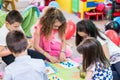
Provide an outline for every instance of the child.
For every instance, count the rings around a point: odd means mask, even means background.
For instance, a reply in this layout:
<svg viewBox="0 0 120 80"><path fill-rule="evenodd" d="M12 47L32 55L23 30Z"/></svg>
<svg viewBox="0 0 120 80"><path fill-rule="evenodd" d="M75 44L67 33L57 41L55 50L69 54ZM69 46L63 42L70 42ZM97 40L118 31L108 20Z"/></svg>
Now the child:
<svg viewBox="0 0 120 80"><path fill-rule="evenodd" d="M2 58L4 62L5 60L5 63L9 64L9 63L13 61L12 57L13 58L15 57L11 56L11 52L7 49L6 44L6 36L8 32L13 30L20 29L20 27L19 27L21 23L23 20L23 19L19 12L15 10L13 10L11 11L7 14L5 21L6 20L5 24L1 27L3 28L0 28L0 37L1 35L0 40L0 57L4 57ZM9 54L9 58L8 56Z"/></svg>
<svg viewBox="0 0 120 80"><path fill-rule="evenodd" d="M15 30L10 32L9 32L6 38L6 42L9 50L12 52L15 57L15 61L9 65L5 68L5 74L3 80L48 80L47 76L45 72L45 65L43 61L44 60L37 59L33 59L29 56L27 54L27 49L26 51L28 44L27 40L26 38L22 32L20 31Z"/></svg>
<svg viewBox="0 0 120 80"><path fill-rule="evenodd" d="M33 44L35 49L39 52L46 56L52 63L56 63L58 62L65 61L66 57L70 57L72 54L72 52L69 46L66 46L65 39L65 34L66 24L66 20L62 12L58 9L54 7L46 7L42 13L42 15L39 21L38 22L37 26L35 28L35 32L33 36L34 37L33 40L34 41Z"/></svg>
<svg viewBox="0 0 120 80"><path fill-rule="evenodd" d="M113 80L112 71L110 67L110 64L108 59L106 58L102 49L102 47L99 41L91 37L87 37L89 38L85 38L77 47L78 52L82 54L83 56L83 66L82 64L83 68L83 71L87 72L86 73L86 75L85 80Z"/></svg>
<svg viewBox="0 0 120 80"><path fill-rule="evenodd" d="M113 76L115 76L115 77L112 77L114 78L118 78L113 80L120 80L120 68L119 70L120 62L120 48L111 41L105 34L101 32L91 20L82 20L78 22L76 26L77 30L76 28L76 46L80 44L78 43L81 43L82 40L87 37L93 37L97 39L101 44L105 55L108 60L110 60L111 65L112 63L111 68L113 72ZM117 75L119 76L117 77L116 77Z"/></svg>
<svg viewBox="0 0 120 80"><path fill-rule="evenodd" d="M22 28L20 26L23 20L23 19L20 13L16 10L13 10L11 11L7 14L5 23L2 27L1 29L0 27L0 58L1 56L3 60L7 65L14 61L14 57L10 51L9 50L8 48L7 50L6 43L6 37L7 33L13 30L19 30L17 29L22 30ZM34 58L40 58L45 59L45 57L39 53L38 52L34 52L33 50L28 49L28 54L30 55Z"/></svg>

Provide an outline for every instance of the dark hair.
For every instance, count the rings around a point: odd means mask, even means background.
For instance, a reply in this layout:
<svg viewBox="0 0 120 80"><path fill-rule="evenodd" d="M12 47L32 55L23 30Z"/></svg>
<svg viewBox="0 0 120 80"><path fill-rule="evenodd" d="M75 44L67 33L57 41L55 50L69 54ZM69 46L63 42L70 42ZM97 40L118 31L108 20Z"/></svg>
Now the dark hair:
<svg viewBox="0 0 120 80"><path fill-rule="evenodd" d="M97 59L100 63L102 68L103 67L106 68L110 66L109 60L105 57L102 47L99 41L96 39L92 37L88 37L84 39L77 47L77 51L82 54L83 54L83 63L82 67L83 65L83 69L86 73L86 69L93 63L95 63L96 66L97 64L96 65Z"/></svg>
<svg viewBox="0 0 120 80"><path fill-rule="evenodd" d="M21 31L15 30L16 31L12 31L8 33L6 39L7 45L10 51L14 53L21 53L21 52L26 50L28 44L27 40L25 36Z"/></svg>
<svg viewBox="0 0 120 80"><path fill-rule="evenodd" d="M9 12L6 17L6 21L10 24L14 24L12 23L17 22L22 23L23 19L23 18L20 13L16 10L13 10Z"/></svg>
<svg viewBox="0 0 120 80"><path fill-rule="evenodd" d="M78 33L79 32L84 32L90 36L91 37L97 38L98 35L101 39L105 40L99 33L99 31L95 25L91 20L82 20L78 22L76 26L76 46L80 44L79 43L83 40L83 36L82 38Z"/></svg>
<svg viewBox="0 0 120 80"><path fill-rule="evenodd" d="M46 7L43 12L43 14L40 20L40 24L42 25L41 32L41 34L43 34L47 37L49 37L51 34L53 29L53 25L57 19L59 21L63 24L59 27L58 32L60 37L62 37L64 35L66 27L66 20L62 12L58 9L54 7Z"/></svg>

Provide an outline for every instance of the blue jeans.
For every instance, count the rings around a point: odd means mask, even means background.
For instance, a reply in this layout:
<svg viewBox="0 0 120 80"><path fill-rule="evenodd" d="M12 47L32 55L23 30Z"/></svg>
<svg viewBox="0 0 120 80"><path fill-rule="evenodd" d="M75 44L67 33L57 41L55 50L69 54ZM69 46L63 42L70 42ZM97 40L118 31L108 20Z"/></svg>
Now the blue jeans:
<svg viewBox="0 0 120 80"><path fill-rule="evenodd" d="M120 80L120 62L115 63L117 64L112 64L111 67L113 74L113 80Z"/></svg>

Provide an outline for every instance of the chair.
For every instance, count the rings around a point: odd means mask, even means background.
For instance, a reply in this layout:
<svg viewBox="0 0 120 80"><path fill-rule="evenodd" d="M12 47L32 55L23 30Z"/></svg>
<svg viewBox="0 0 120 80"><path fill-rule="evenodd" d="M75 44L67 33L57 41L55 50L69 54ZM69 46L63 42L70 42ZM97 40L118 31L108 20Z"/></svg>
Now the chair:
<svg viewBox="0 0 120 80"><path fill-rule="evenodd" d="M98 4L93 12L85 12L85 14L89 20L91 16L95 16L97 21L100 15L101 16L103 20L104 16L104 13L105 5L100 3L101 4Z"/></svg>
<svg viewBox="0 0 120 80"><path fill-rule="evenodd" d="M103 21L104 15L105 4L98 4L97 8L96 6L97 18L100 16L101 16Z"/></svg>
<svg viewBox="0 0 120 80"><path fill-rule="evenodd" d="M96 18L97 21L98 19L96 16L98 14L91 12L85 12L86 18L89 19L90 19L91 16L95 16Z"/></svg>

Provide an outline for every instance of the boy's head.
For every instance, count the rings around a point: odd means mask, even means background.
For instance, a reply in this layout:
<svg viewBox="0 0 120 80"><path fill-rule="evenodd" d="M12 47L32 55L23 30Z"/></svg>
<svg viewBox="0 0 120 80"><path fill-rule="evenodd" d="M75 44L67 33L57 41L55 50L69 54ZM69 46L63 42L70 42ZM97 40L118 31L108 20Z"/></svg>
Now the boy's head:
<svg viewBox="0 0 120 80"><path fill-rule="evenodd" d="M14 31L11 31L7 34L6 41L8 47L10 51L16 54L18 54L25 51L27 47L28 43L26 37L25 36L21 31L17 30L12 30Z"/></svg>
<svg viewBox="0 0 120 80"><path fill-rule="evenodd" d="M18 29L23 20L23 18L21 14L20 15L19 11L15 10L13 10L9 12L6 17L6 26L10 31Z"/></svg>

